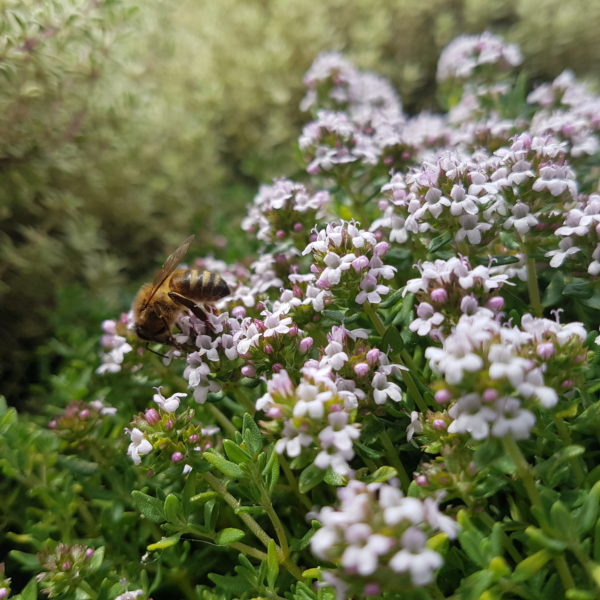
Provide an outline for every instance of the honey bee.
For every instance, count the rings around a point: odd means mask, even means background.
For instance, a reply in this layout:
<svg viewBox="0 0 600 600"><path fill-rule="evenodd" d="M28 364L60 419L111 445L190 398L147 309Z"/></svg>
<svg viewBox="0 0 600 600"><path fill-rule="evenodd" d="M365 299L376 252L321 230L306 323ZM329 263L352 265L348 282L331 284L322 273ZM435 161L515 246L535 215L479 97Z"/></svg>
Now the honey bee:
<svg viewBox="0 0 600 600"><path fill-rule="evenodd" d="M204 270L177 268L179 264L186 254L195 235L191 235L167 259L162 267L156 274L152 282L143 285L136 296L133 305L135 331L139 338L144 340L177 346L172 335L172 329L176 319L184 310L188 309L199 318L206 322L207 318L199 304L209 305L228 295L230 290L227 284L219 274Z"/></svg>

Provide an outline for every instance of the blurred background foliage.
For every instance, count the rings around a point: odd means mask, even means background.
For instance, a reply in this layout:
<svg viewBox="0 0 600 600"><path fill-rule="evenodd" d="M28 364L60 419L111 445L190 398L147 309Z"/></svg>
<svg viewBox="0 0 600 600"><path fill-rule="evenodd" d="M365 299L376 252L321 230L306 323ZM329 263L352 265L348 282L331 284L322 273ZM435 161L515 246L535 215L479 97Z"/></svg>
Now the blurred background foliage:
<svg viewBox="0 0 600 600"><path fill-rule="evenodd" d="M181 0L175 3L152 0L3 0L0 11L0 379L10 403L19 404L33 392L38 398L45 388L37 384L73 357L73 344L99 336L99 319L127 309L135 288L179 241L196 232L195 253L214 254L230 260L248 254L237 226L260 181L299 172L294 141L304 120L297 107L303 94L302 75L321 51L342 50L360 69L372 69L391 79L401 95L407 112L437 108L433 94L436 63L441 49L458 34L491 30L520 45L533 80L550 80L567 67L588 80L598 78L600 3L587 0L427 0L218 0Z"/></svg>

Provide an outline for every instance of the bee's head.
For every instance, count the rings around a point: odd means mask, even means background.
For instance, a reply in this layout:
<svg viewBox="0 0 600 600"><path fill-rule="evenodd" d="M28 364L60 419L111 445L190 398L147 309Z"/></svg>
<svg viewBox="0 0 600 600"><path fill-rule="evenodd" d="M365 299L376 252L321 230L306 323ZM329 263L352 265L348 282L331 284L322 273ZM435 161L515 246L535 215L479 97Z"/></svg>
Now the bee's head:
<svg viewBox="0 0 600 600"><path fill-rule="evenodd" d="M161 321L159 329L151 329L141 324L137 324L134 329L136 334L140 339L151 342L155 342L165 344L169 343L171 339L171 333Z"/></svg>

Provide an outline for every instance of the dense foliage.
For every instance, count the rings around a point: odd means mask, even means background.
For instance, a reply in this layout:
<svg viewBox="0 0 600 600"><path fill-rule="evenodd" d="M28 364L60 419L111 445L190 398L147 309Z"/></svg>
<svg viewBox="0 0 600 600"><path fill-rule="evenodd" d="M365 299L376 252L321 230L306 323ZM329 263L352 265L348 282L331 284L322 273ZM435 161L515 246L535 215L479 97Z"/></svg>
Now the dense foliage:
<svg viewBox="0 0 600 600"><path fill-rule="evenodd" d="M343 3L338 0L245 0L185 0L175 3L129 0L57 0L40 3L33 0L6 0L0 10L0 230L0 308L4 317L0 325L0 377L11 404L28 397L28 383L44 378L45 369L54 370L63 351L55 345L36 350L46 339L58 336L55 312L82 314L78 325L91 329L82 307L64 299L70 295L80 296L77 286L88 292L82 302L94 311L126 306L130 294L123 287L141 278L172 247L192 230L199 232L199 253L219 252L223 233L229 237L229 260L245 252L234 233L242 205L251 198L259 181L295 171L296 151L292 143L301 122L302 75L319 51L343 50L363 68L372 68L393 80L410 112L435 105L435 69L440 50L457 34L492 27L520 43L533 79L552 79L568 66L582 76L595 76L599 57L596 39L600 5L586 0L505 0L492 3L473 0L361 0Z"/></svg>
<svg viewBox="0 0 600 600"><path fill-rule="evenodd" d="M444 113L407 116L393 87L384 77L359 69L338 53L321 54L306 73L302 109L311 115L298 140L306 172L261 187L241 224L259 250L250 261L243 255L230 263L204 258L187 264L221 274L233 291L202 319L182 311L170 346L140 344L131 313L103 322L101 363L96 361L94 343L63 324L64 341L80 349L50 381L46 399L49 427L43 428L4 405L0 415L0 464L6 574L0 574L0 597L36 598L37 591L55 598L266 598L329 599L334 597L429 598L596 598L600 591L600 474L596 460L598 445L600 217L598 177L600 99L568 72L534 87L524 74L520 49L489 33L459 37L444 48L436 71Z"/></svg>

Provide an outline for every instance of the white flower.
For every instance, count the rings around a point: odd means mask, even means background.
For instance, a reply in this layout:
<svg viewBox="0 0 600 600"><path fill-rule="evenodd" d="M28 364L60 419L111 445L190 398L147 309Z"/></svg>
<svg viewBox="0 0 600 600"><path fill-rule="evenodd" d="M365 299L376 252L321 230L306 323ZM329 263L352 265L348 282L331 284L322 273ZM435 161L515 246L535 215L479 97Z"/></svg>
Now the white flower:
<svg viewBox="0 0 600 600"><path fill-rule="evenodd" d="M385 403L388 398L396 402L400 402L402 399L402 392L398 385L392 382L388 381L386 375L382 372L376 372L371 383L373 390L373 397L376 404L380 405Z"/></svg>
<svg viewBox="0 0 600 600"><path fill-rule="evenodd" d="M468 433L476 440L480 440L486 438L489 432L490 423L494 421L496 417L496 412L491 408L487 406L482 406L480 398L478 394L472 393L462 397L448 410L449 414L454 420L448 427L448 433Z"/></svg>
<svg viewBox="0 0 600 600"><path fill-rule="evenodd" d="M503 437L510 434L515 440L527 439L531 430L535 423L536 419L532 412L522 408L520 403L516 398L507 397L496 401L495 405L498 413L492 426L491 433L496 437Z"/></svg>
<svg viewBox="0 0 600 600"><path fill-rule="evenodd" d="M301 432L295 428L291 422L287 420L284 425L281 438L276 442L275 451L279 454L287 453L290 458L293 458L299 455L303 447L311 445L313 441L311 436Z"/></svg>
<svg viewBox="0 0 600 600"><path fill-rule="evenodd" d="M144 594L144 591L141 589L136 589L138 590L128 591L123 593L116 597L115 598L114 600L134 600L138 598Z"/></svg>
<svg viewBox="0 0 600 600"><path fill-rule="evenodd" d="M128 447L127 453L130 457L135 465L139 465L141 462L141 456L145 455L151 452L153 448L150 442L145 439L143 433L137 428L130 431L130 436L131 442Z"/></svg>
<svg viewBox="0 0 600 600"><path fill-rule="evenodd" d="M153 397L154 402L158 404L162 410L168 413L172 413L176 411L179 407L180 402L179 398L183 398L188 395L185 393L175 393L168 398L165 399L160 390L160 386L155 388L157 392Z"/></svg>

